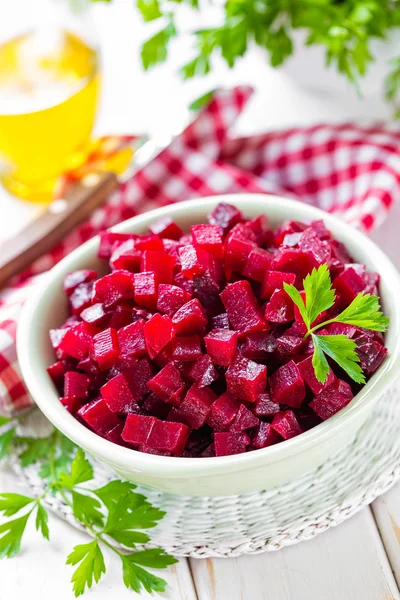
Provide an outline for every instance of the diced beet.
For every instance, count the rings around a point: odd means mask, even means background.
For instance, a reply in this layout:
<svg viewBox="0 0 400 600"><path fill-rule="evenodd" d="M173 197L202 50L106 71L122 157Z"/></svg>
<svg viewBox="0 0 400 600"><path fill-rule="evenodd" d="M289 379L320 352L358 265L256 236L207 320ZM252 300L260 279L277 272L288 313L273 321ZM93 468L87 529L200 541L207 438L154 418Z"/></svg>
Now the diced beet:
<svg viewBox="0 0 400 600"><path fill-rule="evenodd" d="M271 393L265 392L260 395L252 406L252 410L255 415L259 418L268 418L272 417L280 411L279 404L275 403L271 398Z"/></svg>
<svg viewBox="0 0 400 600"><path fill-rule="evenodd" d="M354 338L357 331L357 329L355 326L346 324L338 323L331 323L326 326L327 331L331 335L345 335L350 338Z"/></svg>
<svg viewBox="0 0 400 600"><path fill-rule="evenodd" d="M133 319L134 312L129 306L118 305L110 311L108 325L114 329L118 330L124 327L133 322L134 318Z"/></svg>
<svg viewBox="0 0 400 600"><path fill-rule="evenodd" d="M195 247L199 247L212 254L217 258L222 258L223 245L222 244L221 230L218 225L206 224L201 224L197 225L192 225L190 228L193 244Z"/></svg>
<svg viewBox="0 0 400 600"><path fill-rule="evenodd" d="M284 243L286 236L295 233L299 233L305 230L307 226L306 224L297 221L289 220L285 220L280 227L278 227L275 233L275 241L278 246Z"/></svg>
<svg viewBox="0 0 400 600"><path fill-rule="evenodd" d="M324 384L320 383L317 379L315 375L314 369L312 365L312 357L309 357L296 364L300 371L302 377L304 381L315 395L316 395L336 381L336 376L330 368L328 376Z"/></svg>
<svg viewBox="0 0 400 600"><path fill-rule="evenodd" d="M118 341L121 358L131 357L142 358L147 355L147 349L144 334L144 320L141 319L120 329L118 332Z"/></svg>
<svg viewBox="0 0 400 600"><path fill-rule="evenodd" d="M171 317L176 313L178 309L189 301L192 297L184 290L177 286L161 283L158 288L157 310Z"/></svg>
<svg viewBox="0 0 400 600"><path fill-rule="evenodd" d="M70 371L65 374L64 381L64 397L74 397L82 399L88 397L88 390L91 380L89 377L81 373L79 373L72 371Z"/></svg>
<svg viewBox="0 0 400 600"><path fill-rule="evenodd" d="M149 454L161 456L172 456L171 452L164 451L160 450L157 450L145 444L139 447L139 451Z"/></svg>
<svg viewBox="0 0 400 600"><path fill-rule="evenodd" d="M127 272L118 270L111 273L95 281L93 289L93 303L99 302L103 303L106 308L111 307L126 300L133 299L134 290L132 278Z"/></svg>
<svg viewBox="0 0 400 600"><path fill-rule="evenodd" d="M214 225L218 225L225 235L232 227L243 220L243 216L241 212L235 207L231 205L222 202L218 204L208 216L209 223Z"/></svg>
<svg viewBox="0 0 400 600"><path fill-rule="evenodd" d="M150 271L151 272L143 272L134 274L134 286L135 290L134 297L136 303L149 309L152 310L156 309L157 303L158 278L154 272Z"/></svg>
<svg viewBox="0 0 400 600"><path fill-rule="evenodd" d="M67 409L67 411L73 415L75 415L79 410L82 406L84 404L85 400L76 396L67 396L69 397L64 396L66 397L61 397L60 400L61 404Z"/></svg>
<svg viewBox="0 0 400 600"><path fill-rule="evenodd" d="M214 259L212 255L201 248L193 246L192 244L187 244L179 247L179 256L181 264L181 273L191 280L195 275L200 275L207 271L213 272L215 267L214 263Z"/></svg>
<svg viewBox="0 0 400 600"><path fill-rule="evenodd" d="M257 241L258 246L265 247L272 244L274 237L274 235L269 223L268 219L265 215L261 215L256 217L250 221L248 221L245 225L255 233Z"/></svg>
<svg viewBox="0 0 400 600"><path fill-rule="evenodd" d="M226 237L227 241L230 238L235 238L249 241L256 245L257 241L257 235L248 224L248 222L243 222L241 223L237 223L232 229Z"/></svg>
<svg viewBox="0 0 400 600"><path fill-rule="evenodd" d="M71 311L74 315L79 315L85 309L91 305L92 299L93 281L79 284L73 291L69 297L69 307Z"/></svg>
<svg viewBox="0 0 400 600"><path fill-rule="evenodd" d="M215 400L211 407L211 409L206 422L216 431L227 431L234 420L240 407L240 401L225 393Z"/></svg>
<svg viewBox="0 0 400 600"><path fill-rule="evenodd" d="M266 306L264 316L267 321L280 324L288 323L294 319L294 305L292 300L284 290L275 290L272 295L269 302Z"/></svg>
<svg viewBox="0 0 400 600"><path fill-rule="evenodd" d="M215 445L213 441L205 450L204 450L200 456L200 458L207 458L214 457L216 456L215 451Z"/></svg>
<svg viewBox="0 0 400 600"><path fill-rule="evenodd" d="M247 447L246 440L241 433L227 432L218 432L214 434L215 454L217 456L226 456L246 452Z"/></svg>
<svg viewBox="0 0 400 600"><path fill-rule="evenodd" d="M238 412L230 428L230 432L241 432L254 427L259 424L259 420L245 405L241 404Z"/></svg>
<svg viewBox="0 0 400 600"><path fill-rule="evenodd" d="M171 344L169 344L163 348L152 360L157 366L161 368L173 361L172 360L172 349Z"/></svg>
<svg viewBox="0 0 400 600"><path fill-rule="evenodd" d="M279 442L281 438L279 434L275 430L270 423L263 422L259 422L253 434L251 444L254 449L259 449L267 447L275 444Z"/></svg>
<svg viewBox="0 0 400 600"><path fill-rule="evenodd" d="M136 248L141 252L148 250L160 252L164 251L163 250L163 243L160 237L156 235L150 234L142 235L137 238L135 242Z"/></svg>
<svg viewBox="0 0 400 600"><path fill-rule="evenodd" d="M366 288L366 284L362 277L358 275L353 268L349 268L341 273L333 282L333 285L340 300L347 305L351 303L356 296Z"/></svg>
<svg viewBox="0 0 400 600"><path fill-rule="evenodd" d="M218 380L219 375L212 363L210 356L204 355L198 359L197 359L190 371L190 377L195 381L199 388L205 387L211 385L217 378Z"/></svg>
<svg viewBox="0 0 400 600"><path fill-rule="evenodd" d="M254 247L251 251L247 258L245 265L242 271L243 275L249 278L259 282L264 282L265 273L271 268L273 261L273 255L269 252L258 247Z"/></svg>
<svg viewBox="0 0 400 600"><path fill-rule="evenodd" d="M315 268L330 261L331 255L331 251L329 243L320 239L320 238L312 227L305 230L302 234L298 245L299 249L309 257Z"/></svg>
<svg viewBox="0 0 400 600"><path fill-rule="evenodd" d="M195 383L187 393L183 401L178 408L177 413L188 425L197 430L205 424L212 404L217 398L216 394L209 388L199 388Z"/></svg>
<svg viewBox="0 0 400 600"><path fill-rule="evenodd" d="M111 257L112 251L115 245L120 244L128 240L137 238L138 236L134 234L120 233L109 231L103 231L99 233L100 238L100 242L99 246L98 253L99 258L109 259Z"/></svg>
<svg viewBox="0 0 400 600"><path fill-rule="evenodd" d="M64 279L64 290L67 295L70 296L78 285L92 281L96 279L97 275L96 271L87 269L73 271L67 274Z"/></svg>
<svg viewBox="0 0 400 600"><path fill-rule="evenodd" d="M322 391L310 402L309 406L322 420L326 420L335 414L347 405L353 397L350 386L345 381L338 380Z"/></svg>
<svg viewBox="0 0 400 600"><path fill-rule="evenodd" d="M125 425L121 435L123 440L136 447L146 443L157 419L153 416L149 416L134 414L129 414L126 419Z"/></svg>
<svg viewBox="0 0 400 600"><path fill-rule="evenodd" d="M296 280L296 275L292 273L276 271L266 271L265 274L262 285L260 295L261 298L269 299L271 297L275 290L282 290L284 287L284 283L294 284Z"/></svg>
<svg viewBox="0 0 400 600"><path fill-rule="evenodd" d="M58 361L51 365L47 368L47 372L52 380L57 386L63 383L65 372L66 374L66 367L64 362L62 361Z"/></svg>
<svg viewBox="0 0 400 600"><path fill-rule="evenodd" d="M212 329L230 329L229 320L227 313L222 313L212 317L211 321L212 325Z"/></svg>
<svg viewBox="0 0 400 600"><path fill-rule="evenodd" d="M102 303L96 303L84 309L80 314L81 319L86 322L93 324L100 327L104 325L107 321L110 315L106 310Z"/></svg>
<svg viewBox="0 0 400 600"><path fill-rule="evenodd" d="M366 375L372 375L377 369L387 355L387 348L370 338L367 342L361 343L357 339L357 346L356 351L360 359L360 366Z"/></svg>
<svg viewBox="0 0 400 600"><path fill-rule="evenodd" d="M238 272L242 272L254 247L254 243L248 240L241 239L237 237L229 236L224 245L224 263L225 269L231 269Z"/></svg>
<svg viewBox="0 0 400 600"><path fill-rule="evenodd" d="M285 404L291 407L297 408L301 406L306 394L304 383L299 368L293 361L289 361L289 362L277 369L271 377L270 380L272 400L277 403L281 404Z"/></svg>
<svg viewBox="0 0 400 600"><path fill-rule="evenodd" d="M280 271L293 273L296 275L298 283L302 283L303 279L311 272L315 265L314 261L310 257L307 253L297 249L281 247L278 251L275 257L275 270Z"/></svg>
<svg viewBox="0 0 400 600"><path fill-rule="evenodd" d="M110 265L113 270L125 270L131 272L137 272L140 268L141 258L142 254L136 247L135 240L129 239L118 245L113 249L110 260Z"/></svg>
<svg viewBox="0 0 400 600"><path fill-rule="evenodd" d="M124 373L122 372L108 381L105 385L102 386L100 390L102 397L110 410L114 413L128 413L131 406L136 405L136 399L129 386L128 381Z"/></svg>
<svg viewBox="0 0 400 600"><path fill-rule="evenodd" d="M77 413L78 417L96 433L100 435L104 435L114 427L116 427L120 422L117 416L112 412L110 410L102 398L98 398L86 404L79 409Z"/></svg>
<svg viewBox="0 0 400 600"><path fill-rule="evenodd" d="M248 281L239 281L234 283L228 284L220 295L222 301L225 307L230 322L234 329L241 334L251 333L257 331L263 331L268 330L269 326L262 317L250 285Z"/></svg>
<svg viewBox="0 0 400 600"><path fill-rule="evenodd" d="M153 393L146 397L141 406L141 409L150 415L154 416L162 420L166 420L171 407L168 403L161 399Z"/></svg>
<svg viewBox="0 0 400 600"><path fill-rule="evenodd" d="M184 275L180 272L175 274L173 283L181 288L192 298L193 296L193 280L189 279Z"/></svg>
<svg viewBox="0 0 400 600"><path fill-rule="evenodd" d="M229 366L234 360L236 354L238 333L227 329L213 329L208 335L203 338L206 346L207 352L213 362L223 366Z"/></svg>
<svg viewBox="0 0 400 600"><path fill-rule="evenodd" d="M115 364L119 356L118 334L116 330L111 328L108 328L97 334L92 338L91 356L97 363L100 369L104 370L108 369Z"/></svg>
<svg viewBox="0 0 400 600"><path fill-rule="evenodd" d="M308 343L308 341L302 337L289 335L286 333L281 336L276 340L277 346L277 351L281 360L286 360L300 354Z"/></svg>
<svg viewBox="0 0 400 600"><path fill-rule="evenodd" d="M129 445L125 443L121 436L124 427L123 423L120 423L114 427L109 431L102 436L107 440L118 445L129 447Z"/></svg>
<svg viewBox="0 0 400 600"><path fill-rule="evenodd" d="M58 348L59 349L68 356L81 360L89 354L89 350L92 341L92 337L98 333L99 329L93 325L82 322L67 329L65 334L59 343Z"/></svg>
<svg viewBox="0 0 400 600"><path fill-rule="evenodd" d="M151 224L149 228L152 233L157 236L161 238L168 238L174 240L179 240L182 234L181 228L169 217L165 216L158 219L155 223Z"/></svg>
<svg viewBox="0 0 400 600"><path fill-rule="evenodd" d="M153 378L154 372L153 374L152 364L146 357L140 360L130 359L136 361L132 365L125 369L123 372L128 382L129 387L137 403L145 396L148 391L148 382Z"/></svg>
<svg viewBox="0 0 400 600"><path fill-rule="evenodd" d="M244 401L255 402L258 396L265 391L267 376L267 370L266 366L257 363L243 357L238 357L226 372L227 391L233 396Z"/></svg>
<svg viewBox="0 0 400 600"><path fill-rule="evenodd" d="M169 316L156 313L144 324L144 335L149 356L153 358L158 355L161 350L169 343L174 335L172 322Z"/></svg>
<svg viewBox="0 0 400 600"><path fill-rule="evenodd" d="M286 440L294 437L302 433L302 430L299 424L293 411L289 410L281 411L281 412L274 416L271 426L282 438Z"/></svg>
<svg viewBox="0 0 400 600"><path fill-rule="evenodd" d="M266 332L256 332L245 336L240 343L240 353L246 358L254 360L265 360L276 350L277 346L276 338L272 335Z"/></svg>
<svg viewBox="0 0 400 600"><path fill-rule="evenodd" d="M223 310L223 306L219 296L220 290L220 286L208 272L193 278L193 295L198 299L209 316L215 315Z"/></svg>
<svg viewBox="0 0 400 600"><path fill-rule="evenodd" d="M179 370L171 363L164 367L151 379L147 383L148 388L159 397L165 401L170 402L170 397L183 387L184 383L179 372ZM174 402L170 403L174 405Z"/></svg>
<svg viewBox="0 0 400 600"><path fill-rule="evenodd" d="M192 431L188 439L183 456L188 457L199 457L209 446L212 442L212 433L211 429L207 425L205 427Z"/></svg>
<svg viewBox="0 0 400 600"><path fill-rule="evenodd" d="M182 454L190 433L190 429L185 424L165 421L159 421L157 420L152 429L147 441L147 445L154 450L166 451L176 456L180 456Z"/></svg>
<svg viewBox="0 0 400 600"><path fill-rule="evenodd" d="M176 312L172 318L172 322L175 330L178 335L187 335L199 333L203 331L207 323L207 318L201 304L196 297L185 304Z"/></svg>
<svg viewBox="0 0 400 600"><path fill-rule="evenodd" d="M141 272L151 271L156 274L157 278L160 283L172 283L175 263L175 258L163 252L159 252L147 250L142 254L141 267Z"/></svg>

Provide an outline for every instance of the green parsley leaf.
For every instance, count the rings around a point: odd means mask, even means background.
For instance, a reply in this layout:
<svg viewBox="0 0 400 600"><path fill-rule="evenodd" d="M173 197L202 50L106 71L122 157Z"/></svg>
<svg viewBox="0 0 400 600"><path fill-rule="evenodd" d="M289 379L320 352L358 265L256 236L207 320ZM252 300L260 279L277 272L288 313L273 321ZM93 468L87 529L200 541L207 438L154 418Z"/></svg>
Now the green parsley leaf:
<svg viewBox="0 0 400 600"><path fill-rule="evenodd" d="M162 549L158 548L154 548L137 552L129 556L129 560L134 563L142 566L152 568L159 569L163 569L178 562L178 560L168 554Z"/></svg>
<svg viewBox="0 0 400 600"><path fill-rule="evenodd" d="M144 69L147 70L151 67L166 60L168 53L168 46L170 41L176 34L176 30L172 20L167 26L155 34L144 43L141 50L141 58Z"/></svg>
<svg viewBox="0 0 400 600"><path fill-rule="evenodd" d="M123 570L123 580L126 587L139 594L143 588L149 593L156 592L163 593L167 586L167 581L153 575L135 564L132 560L133 555L121 555Z"/></svg>
<svg viewBox="0 0 400 600"><path fill-rule="evenodd" d="M35 502L35 499L22 495L11 493L0 493L0 512L2 512L4 516L8 517L12 516L17 513L23 508L33 502Z"/></svg>
<svg viewBox="0 0 400 600"><path fill-rule="evenodd" d="M26 467L38 461L43 457L48 456L52 442L52 436L41 438L32 438L26 437L22 438L18 438L18 445L22 444L25 448L25 449L19 456L20 463L22 467Z"/></svg>
<svg viewBox="0 0 400 600"><path fill-rule="evenodd" d="M330 274L327 264L323 264L317 269L314 268L312 272L306 276L303 283L304 290L306 294L306 301L307 319L306 324L307 328L310 328L315 320L323 311L327 310L333 306L335 299L335 292L332 288Z"/></svg>
<svg viewBox="0 0 400 600"><path fill-rule="evenodd" d="M345 335L320 335L312 334L312 338L314 345L314 349L313 364L318 381L324 383L327 376L326 365L324 364L325 358L321 359L321 355L325 354L335 361L340 367L344 369L349 376L357 383L365 383L365 378L359 363L360 359L356 351L356 343Z"/></svg>
<svg viewBox="0 0 400 600"><path fill-rule="evenodd" d="M131 530L126 530L120 531L112 529L107 530L107 534L119 543L129 548L135 548L137 544L144 544L150 541L150 537L145 533Z"/></svg>
<svg viewBox="0 0 400 600"><path fill-rule="evenodd" d="M48 516L47 512L41 504L39 503L37 506L36 523L35 521L36 530L41 532L43 537L48 540L49 540Z"/></svg>
<svg viewBox="0 0 400 600"><path fill-rule="evenodd" d="M89 461L86 459L84 451L80 448L79 448L74 459L71 464L70 474L66 473L61 473L59 476L59 483L61 487L72 490L76 485L90 480L94 478L93 468Z"/></svg>
<svg viewBox="0 0 400 600"><path fill-rule="evenodd" d="M389 324L389 320L380 310L379 298L373 295L361 293L359 293L349 306L342 311L333 321L346 324L349 324L371 330L385 332Z"/></svg>
<svg viewBox="0 0 400 600"><path fill-rule="evenodd" d="M137 0L137 7L141 14L145 22L149 22L159 18L162 16L162 11L161 13L160 5L158 0Z"/></svg>
<svg viewBox="0 0 400 600"><path fill-rule="evenodd" d="M103 554L96 539L88 544L77 545L69 555L66 560L66 564L73 565L80 564L73 574L71 580L75 597L82 595L87 588L91 588L94 580L97 584L106 571Z"/></svg>
<svg viewBox="0 0 400 600"><path fill-rule="evenodd" d="M294 303L298 308L303 320L307 324L308 320L309 321L307 308L299 291L291 284L284 282L284 289Z"/></svg>
<svg viewBox="0 0 400 600"><path fill-rule="evenodd" d="M0 459L7 457L11 448L14 440L16 436L16 428L11 428L4 432L0 437Z"/></svg>
<svg viewBox="0 0 400 600"><path fill-rule="evenodd" d="M99 501L91 496L79 493L72 489L72 498L73 514L77 520L84 524L102 526L104 518L102 513L100 511L101 505Z"/></svg>
<svg viewBox="0 0 400 600"><path fill-rule="evenodd" d="M197 111L209 104L215 92L215 90L210 90L210 91L206 93L192 101L192 102L189 106L189 110L193 111Z"/></svg>
<svg viewBox="0 0 400 600"><path fill-rule="evenodd" d="M155 527L160 519L162 519L165 513L147 502L144 496L134 493L129 493L123 497L110 509L105 529L106 532L113 531L123 531L141 529L147 529Z"/></svg>
<svg viewBox="0 0 400 600"><path fill-rule="evenodd" d="M19 553L22 538L30 513L29 513L19 518L9 521L8 521L0 526L0 558L6 557L10 558Z"/></svg>
<svg viewBox="0 0 400 600"><path fill-rule="evenodd" d="M100 488L93 490L93 493L98 496L107 508L109 509L121 499L121 497L126 496L128 493L133 491L136 487L134 484L127 481L113 480L104 486Z"/></svg>
<svg viewBox="0 0 400 600"><path fill-rule="evenodd" d="M0 427L4 426L5 425L10 423L11 422L11 418L10 418L3 416L0 415Z"/></svg>

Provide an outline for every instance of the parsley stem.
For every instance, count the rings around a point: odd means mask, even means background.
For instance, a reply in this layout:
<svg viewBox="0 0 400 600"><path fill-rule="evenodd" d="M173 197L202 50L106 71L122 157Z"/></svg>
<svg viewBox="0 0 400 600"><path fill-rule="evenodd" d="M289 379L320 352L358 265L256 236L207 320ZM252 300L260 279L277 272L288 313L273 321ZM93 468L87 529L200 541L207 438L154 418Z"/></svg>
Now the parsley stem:
<svg viewBox="0 0 400 600"><path fill-rule="evenodd" d="M341 322L336 319L338 318L333 318L323 322L316 325L312 328L308 330L304 337L307 338L313 333L318 330L329 324L336 322Z"/></svg>

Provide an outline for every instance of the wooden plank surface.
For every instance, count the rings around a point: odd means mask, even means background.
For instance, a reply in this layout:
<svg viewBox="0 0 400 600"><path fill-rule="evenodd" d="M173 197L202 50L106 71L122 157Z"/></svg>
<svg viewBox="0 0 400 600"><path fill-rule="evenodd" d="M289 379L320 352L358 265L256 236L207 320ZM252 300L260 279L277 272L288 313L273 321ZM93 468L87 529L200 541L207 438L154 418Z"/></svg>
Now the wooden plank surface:
<svg viewBox="0 0 400 600"><path fill-rule="evenodd" d="M366 508L352 519L310 541L275 552L232 559L215 559L201 560L191 559L191 567L199 600L399 600L400 595L370 510Z"/></svg>
<svg viewBox="0 0 400 600"><path fill-rule="evenodd" d="M388 557L398 585L400 588L400 482L386 494L375 501L372 506L373 513Z"/></svg>

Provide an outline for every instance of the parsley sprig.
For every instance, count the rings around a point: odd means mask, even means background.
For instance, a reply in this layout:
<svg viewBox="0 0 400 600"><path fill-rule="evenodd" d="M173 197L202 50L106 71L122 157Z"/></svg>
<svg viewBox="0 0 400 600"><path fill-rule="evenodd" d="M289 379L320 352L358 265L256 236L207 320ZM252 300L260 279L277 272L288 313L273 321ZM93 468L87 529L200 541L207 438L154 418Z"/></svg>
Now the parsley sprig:
<svg viewBox="0 0 400 600"><path fill-rule="evenodd" d="M316 322L319 316L334 305L336 296L331 280L328 266L324 264L314 270L303 280L303 286L305 293L305 302L296 287L290 284L284 283L284 289L298 308L307 329L305 337L312 337L314 348L312 362L316 378L320 383L324 383L328 376L330 368L326 357L332 358L356 383L365 383L365 377L359 364L360 360L356 350L356 342L345 335L319 335L314 333L332 323L342 323L370 330L382 332L386 331L390 320L380 311L379 297L369 294L359 293L351 303L339 315L321 322Z"/></svg>
<svg viewBox="0 0 400 600"><path fill-rule="evenodd" d="M18 435L18 420L24 416L11 419L0 417L0 456L4 458L13 452L17 454L22 467L26 467L36 462L40 462L40 475L46 482L45 491L37 498L11 493L0 493L0 513L7 519L0 526L0 558L10 558L19 553L24 532L30 519L34 518L36 529L49 541L48 514L44 503L47 494L60 495L69 507L75 519L81 523L93 537L93 541L75 546L66 559L66 564L75 567L71 580L74 594L78 597L100 580L106 572L103 552L105 548L118 557L121 563L122 577L125 586L138 594L143 590L150 592L164 592L168 582L150 573L147 568L164 569L178 561L161 549L138 550L137 545L145 544L151 540L146 531L156 526L166 513L148 503L145 496L135 492L136 486L129 482L115 479L99 489L89 486L94 477L93 468L82 449L78 448L57 430L53 430L47 437L33 438ZM120 544L127 550L120 550L115 544Z"/></svg>

